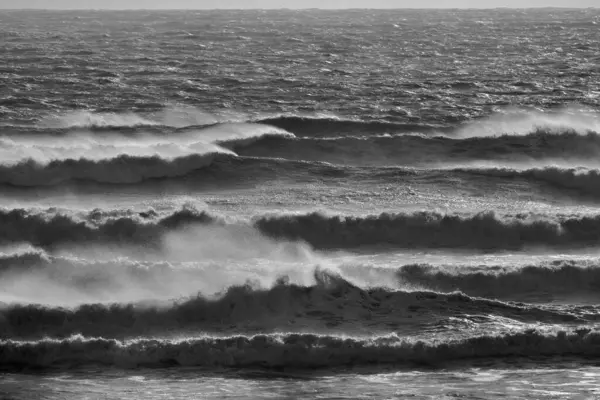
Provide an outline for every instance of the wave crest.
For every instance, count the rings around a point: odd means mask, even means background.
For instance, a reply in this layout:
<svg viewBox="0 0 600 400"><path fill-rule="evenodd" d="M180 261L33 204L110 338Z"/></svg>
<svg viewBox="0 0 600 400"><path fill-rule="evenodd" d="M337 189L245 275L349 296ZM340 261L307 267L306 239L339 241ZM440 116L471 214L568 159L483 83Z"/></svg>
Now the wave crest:
<svg viewBox="0 0 600 400"><path fill-rule="evenodd" d="M56 160L45 164L30 160L11 165L0 165L0 183L5 184L24 187L39 186L51 186L60 184L64 182L81 181L116 184L130 184L139 183L149 179L182 177L193 171L209 166L221 153L200 154L196 154L169 159L158 156L142 157L123 155L108 159L95 160L79 159Z"/></svg>
<svg viewBox="0 0 600 400"><path fill-rule="evenodd" d="M94 336L129 337L152 333L159 334L175 331L180 333L200 330L217 332L233 327L240 331L259 331L280 329L291 326L323 330L337 329L344 332L361 331L365 325L380 331L395 329L418 332L422 328L440 320L472 314L498 315L520 321L575 322L584 320L567 312L558 312L532 307L519 306L486 299L472 298L461 293L444 294L424 291L393 291L383 288L361 289L337 275L317 269L314 274L316 284L308 287L289 284L284 276L271 289L259 289L250 284L230 287L225 293L215 298L197 297L176 302L167 306L152 306L136 304L116 304L110 305L94 304L84 305L74 309L52 308L35 305L14 305L0 311L1 336L15 338L70 335L77 333Z"/></svg>
<svg viewBox="0 0 600 400"><path fill-rule="evenodd" d="M596 358L600 356L600 333L586 329L571 331L560 331L556 333L543 333L531 330L495 336L479 336L461 340L449 340L436 343L407 339L392 335L367 339L307 334L289 334L246 336L235 336L222 338L208 337L178 341L149 339L126 342L115 340L77 336L61 340L46 339L34 342L22 342L10 340L0 341L0 366L5 369L26 368L76 367L83 365L101 365L131 368L142 367L189 366L247 368L293 368L304 369L373 366L411 366L418 365L441 366L445 363L490 358L541 357L574 357Z"/></svg>
<svg viewBox="0 0 600 400"><path fill-rule="evenodd" d="M579 162L585 159L592 161L600 155L600 135L594 133L582 134L567 130L554 134L542 129L527 135L519 136L476 137L463 139L440 136L410 135L358 136L348 136L333 138L320 138L308 137L302 138L277 136L263 137L254 141L235 143L226 146L241 156L268 157L278 157L294 160L320 161L351 165L360 165L383 166L392 165L415 166L432 166L470 161L485 160L489 162L506 163L515 162L530 163L535 160L575 160Z"/></svg>
<svg viewBox="0 0 600 400"><path fill-rule="evenodd" d="M147 218L150 214L140 213L136 216L125 216L103 219L99 221L81 219L74 216L56 212L48 213L33 212L25 209L0 210L0 242L9 243L29 243L35 246L50 247L54 245L92 241L119 243L136 243L157 244L166 230L174 229L189 224L200 224L215 223L219 219L203 211L199 211L186 207L161 218Z"/></svg>
<svg viewBox="0 0 600 400"><path fill-rule="evenodd" d="M583 296L597 296L600 289L600 266L596 263L565 260L550 263L510 267L489 265L475 266L464 266L417 264L407 265L399 268L396 274L401 283L443 292L454 291L458 290L472 296L505 299L536 299L541 302L554 297L568 297L579 298Z"/></svg>
<svg viewBox="0 0 600 400"><path fill-rule="evenodd" d="M538 246L546 246L559 248L595 246L600 235L600 216L538 216L530 214L499 216L492 212L485 212L469 215L446 214L433 212L387 213L363 217L349 216L330 216L317 212L298 215L279 214L254 217L251 226L242 220L226 224L221 218L190 208L185 208L157 219L156 215L141 213L136 215L82 220L74 216L58 212L42 212L23 209L0 210L0 242L11 243L29 243L35 246L49 247L67 243L79 243L90 241L121 243L154 243L169 231L187 224L223 224L240 235L256 235L256 230L270 238L305 242L318 249L353 248L364 246L383 246L395 248L459 248L490 250L520 249Z"/></svg>
<svg viewBox="0 0 600 400"><path fill-rule="evenodd" d="M303 240L317 248L348 248L364 246L383 245L404 248L468 248L492 250L497 249L518 249L530 246L556 246L560 247L596 245L600 232L600 216L570 217L552 219L536 217L526 214L509 217L498 217L494 212L485 212L469 216L450 215L432 212L407 213L393 214L387 213L365 217L341 216L328 216L321 213L313 213L301 215L284 215L263 217L256 220L256 226L260 231L269 236L294 240Z"/></svg>

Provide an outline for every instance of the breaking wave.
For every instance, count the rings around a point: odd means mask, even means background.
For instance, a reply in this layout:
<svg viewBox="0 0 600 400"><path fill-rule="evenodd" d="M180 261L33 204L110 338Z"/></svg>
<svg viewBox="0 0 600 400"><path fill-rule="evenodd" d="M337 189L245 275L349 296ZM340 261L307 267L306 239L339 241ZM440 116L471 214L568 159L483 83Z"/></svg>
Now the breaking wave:
<svg viewBox="0 0 600 400"><path fill-rule="evenodd" d="M505 299L522 298L526 295L529 299L537 297L541 301L546 301L553 296L577 298L586 297L596 297L600 292L600 264L593 262L586 262L566 260L562 260L549 263L520 266L504 266L482 265L482 266L413 264L400 267L396 274L400 283L442 292L460 291L472 296Z"/></svg>
<svg viewBox="0 0 600 400"><path fill-rule="evenodd" d="M470 297L458 292L447 294L423 291L395 291L382 288L362 289L339 276L317 269L314 274L316 284L312 286L300 286L288 283L283 276L271 289L258 289L249 284L231 287L223 294L210 299L201 295L166 305L132 304L88 304L72 309L47 307L33 304L8 306L0 310L0 337L21 338L62 337L79 333L88 336L131 337L150 334L159 335L203 331L219 332L230 329L243 332L287 329L293 326L300 329L339 330L348 333L353 330L360 332L364 325L379 331L395 329L414 332L448 318L472 315L493 315L524 322L567 323L584 323L585 319L565 311L555 311L528 306L514 305L491 300ZM485 322L486 318L478 318Z"/></svg>
<svg viewBox="0 0 600 400"><path fill-rule="evenodd" d="M120 185L134 185L150 181L180 183L193 186L207 184L242 186L251 183L285 178L308 182L324 180L353 179L357 180L386 182L390 179L397 183L397 178L402 177L415 184L420 182L410 180L422 176L446 180L450 174L468 182L478 175L508 180L518 179L545 185L559 193L594 198L600 197L600 170L585 167L569 168L554 166L525 169L499 167L476 164L472 167L448 166L421 169L417 168L396 166L383 167L385 158L381 157L376 161L367 161L363 164L382 164L377 167L372 165L356 166L333 164L326 162L240 156L231 152L214 150L214 152L167 157L156 155L143 156L119 155L107 158L91 159L84 158L55 160L47 162L39 162L32 159L8 165L0 165L0 184L22 188L58 186L62 184L90 183ZM435 158L432 154L431 161Z"/></svg>
<svg viewBox="0 0 600 400"><path fill-rule="evenodd" d="M353 248L364 246L383 246L397 248L459 248L489 250L521 249L529 247L583 247L596 245L600 234L600 216L539 216L528 214L500 216L490 212L467 215L445 214L433 212L391 213L361 217L353 216L329 216L318 212L292 215L285 214L257 216L249 224L242 220L226 224L221 218L193 208L185 207L165 216L142 212L136 215L118 216L99 219L89 218L85 219L58 211L43 212L23 209L0 210L0 243L19 243L24 242L43 247L69 243L92 241L127 243L154 243L170 230L189 224L220 224L249 235L255 234L251 227L268 237L281 240L303 241L318 249Z"/></svg>
<svg viewBox="0 0 600 400"><path fill-rule="evenodd" d="M16 278L26 283L32 276L39 281L56 285L67 285L71 291L68 300L69 305L93 301L112 301L127 302L146 298L167 299L199 292L209 294L218 292L224 283L243 282L251 277L265 276L264 283L268 284L277 280L274 274L286 270L286 263L263 269L255 267L247 260L241 265L231 265L230 260L210 259L181 262L170 260L139 260L135 258L121 257L105 260L90 260L72 255L54 255L35 248L30 248L22 251L5 254L0 253L0 276L6 294ZM392 287L429 290L441 293L452 293L457 291L476 297L543 303L556 298L591 299L600 297L600 262L593 260L573 260L565 259L524 265L420 264L410 264L399 267L395 273L397 281ZM335 267L352 281L352 276L357 275L362 288L365 284L361 279L366 273L372 280L366 285L389 284L390 270L375 265L342 264ZM305 263L294 265L294 272L303 277L310 272ZM296 282L298 277L291 276L291 272L286 272L292 281ZM28 296L35 297L35 290Z"/></svg>
<svg viewBox="0 0 600 400"><path fill-rule="evenodd" d="M431 135L442 134L455 138L496 137L504 135L519 136L540 130L556 133L567 131L575 131L581 133L596 132L600 131L600 119L596 113L583 112L578 110L563 109L557 112L540 112L528 110L511 110L494 114L486 118L471 120L457 126L455 120L450 119L450 125L428 125L423 123L353 120L337 118L323 118L292 116L282 116L258 120L259 122L279 127L295 134L316 137L385 134L419 133Z"/></svg>
<svg viewBox="0 0 600 400"><path fill-rule="evenodd" d="M498 112L484 118L470 121L452 132L453 136L461 138L508 135L524 135L539 129L551 132L560 132L566 130L571 130L583 133L600 131L600 114L568 107L556 111L545 112L529 109L509 109L502 112Z"/></svg>
<svg viewBox="0 0 600 400"><path fill-rule="evenodd" d="M202 168L210 165L221 153L215 153L205 154L194 154L170 159L157 156L142 157L122 155L113 158L96 160L80 159L55 160L45 164L30 160L11 165L0 165L0 183L9 185L26 187L35 186L51 186L70 181L89 181L98 183L127 184L139 183L151 179L180 177Z"/></svg>
<svg viewBox="0 0 600 400"><path fill-rule="evenodd" d="M573 331L559 331L555 333L544 333L532 330L503 334L433 342L423 341L391 335L367 339L309 334L283 334L250 336L210 337L182 340L168 340L148 339L129 341L75 336L60 340L47 339L29 342L10 340L0 341L0 365L3 369L38 368L66 368L93 365L115 366L125 368L179 366L199 366L213 368L225 367L240 368L279 368L302 369L372 366L412 366L416 365L439 366L449 362L473 361L478 359L528 357L578 357L597 359L600 355L600 334L587 328Z"/></svg>
<svg viewBox="0 0 600 400"><path fill-rule="evenodd" d="M223 150L208 153L185 155L172 158L159 156L136 156L122 155L105 159L74 159L60 160L43 163L31 160L11 165L0 165L0 184L22 188L41 187L55 187L61 184L77 184L81 183L121 185L132 185L145 183L149 185L174 184L183 184L192 187L214 184L218 187L229 185L236 187L243 187L251 183L283 178L303 180L338 179L353 174L359 177L369 178L373 171L325 163L294 161L284 159L252 157L239 157L233 153ZM414 171L394 170L395 176L404 175L415 175ZM386 179L385 170L382 179Z"/></svg>
<svg viewBox="0 0 600 400"><path fill-rule="evenodd" d="M103 218L99 220L93 219L97 212L92 212L89 219L84 219L61 212L39 212L22 209L0 210L0 243L29 243L35 246L47 247L60 244L79 243L89 241L132 243L145 244L149 245L158 243L165 231L191 224L199 224L214 223L218 219L203 211L199 211L189 208L184 208L161 218L151 211L147 212L142 212L135 216L123 216Z"/></svg>
<svg viewBox="0 0 600 400"><path fill-rule="evenodd" d="M294 134L317 137L414 133L433 134L446 134L451 137L461 138L490 137L506 135L526 135L539 129L554 132L569 130L583 133L600 131L600 120L596 114L568 109L556 112L540 112L528 110L513 110L497 113L485 118L472 120L456 125L456 119L451 119L447 125L431 125L418 122L394 122L382 120L364 120L332 116L312 115L277 115L264 117L235 113L222 113L212 114L193 109L167 108L157 114L142 115L131 112L122 113L79 111L56 116L50 116L42 119L38 127L48 129L57 129L126 130L139 128L158 129L184 129L232 123L264 124L283 129Z"/></svg>
<svg viewBox="0 0 600 400"><path fill-rule="evenodd" d="M415 166L479 160L506 162L517 161L528 162L545 159L556 160L572 159L577 162L583 159L594 160L600 155L600 136L595 133L580 134L574 131L564 131L557 133L541 130L521 136L478 137L462 139L440 136L410 135L378 136L347 136L330 139L307 137L303 138L275 136L265 137L249 143L235 143L227 147L242 156L279 157L294 160L321 161L352 165L396 165Z"/></svg>
<svg viewBox="0 0 600 400"><path fill-rule="evenodd" d="M180 128L158 125L145 126L141 128L134 126L108 126L79 129L70 129L35 127L14 127L10 129L1 129L0 134L0 148L25 152L32 149L47 149L52 151L73 149L75 152L80 149L91 149L108 147L123 148L125 154L149 147L157 148L176 145L193 146L226 143L235 143L246 144L264 137L294 137L294 135L277 127L258 123L230 122L232 123L218 123L207 125L197 125Z"/></svg>
<svg viewBox="0 0 600 400"><path fill-rule="evenodd" d="M262 217L256 221L256 227L265 234L277 238L305 241L317 248L350 248L364 246L384 245L403 248L459 248L494 250L507 249L519 249L536 246L575 247L596 245L600 234L600 217L596 216L544 218L526 214L503 218L490 211L468 216L463 216L430 212L392 214L388 213L365 217L343 216L328 216L321 213L313 213L301 215L282 215Z"/></svg>
<svg viewBox="0 0 600 400"><path fill-rule="evenodd" d="M24 270L49 263L51 257L42 250L33 248L27 245L26 248L20 251L5 253L0 253L0 274L15 269L20 270Z"/></svg>

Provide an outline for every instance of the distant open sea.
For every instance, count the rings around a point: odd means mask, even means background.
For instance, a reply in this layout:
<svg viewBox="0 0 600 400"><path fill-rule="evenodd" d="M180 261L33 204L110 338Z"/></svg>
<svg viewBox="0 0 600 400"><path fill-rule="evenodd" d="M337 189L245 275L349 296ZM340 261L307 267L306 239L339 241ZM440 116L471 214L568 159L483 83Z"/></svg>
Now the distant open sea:
<svg viewBox="0 0 600 400"><path fill-rule="evenodd" d="M0 11L0 399L312 399L600 399L600 9L497 10L199 11Z"/></svg>

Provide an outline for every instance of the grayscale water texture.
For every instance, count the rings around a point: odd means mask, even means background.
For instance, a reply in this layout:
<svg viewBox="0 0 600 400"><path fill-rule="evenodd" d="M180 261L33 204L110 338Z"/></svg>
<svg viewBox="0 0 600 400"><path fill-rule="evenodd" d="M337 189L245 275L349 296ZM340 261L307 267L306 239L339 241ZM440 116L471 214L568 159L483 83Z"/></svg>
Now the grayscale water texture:
<svg viewBox="0 0 600 400"><path fill-rule="evenodd" d="M600 399L600 11L596 9L495 10L84 12L0 11L0 398L13 399L291 398L538 399Z"/></svg>

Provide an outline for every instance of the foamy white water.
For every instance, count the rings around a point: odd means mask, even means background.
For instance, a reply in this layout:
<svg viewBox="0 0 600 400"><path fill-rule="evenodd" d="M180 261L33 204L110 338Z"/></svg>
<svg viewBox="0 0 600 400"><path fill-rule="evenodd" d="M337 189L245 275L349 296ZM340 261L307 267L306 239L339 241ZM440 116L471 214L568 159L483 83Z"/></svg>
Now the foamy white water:
<svg viewBox="0 0 600 400"><path fill-rule="evenodd" d="M543 10L387 11L322 11L84 12L0 11L1 50L11 62L0 68L6 89L0 97L0 398L78 399L83 398L225 398L439 398L589 399L599 397L600 317L599 102L597 10Z"/></svg>

